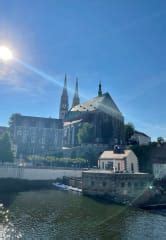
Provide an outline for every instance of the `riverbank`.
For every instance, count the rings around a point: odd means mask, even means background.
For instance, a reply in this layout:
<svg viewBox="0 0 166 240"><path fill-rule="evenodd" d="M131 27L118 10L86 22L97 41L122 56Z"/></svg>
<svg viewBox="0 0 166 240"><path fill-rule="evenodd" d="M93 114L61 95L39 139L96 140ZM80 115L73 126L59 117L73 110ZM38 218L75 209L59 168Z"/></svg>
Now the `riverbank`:
<svg viewBox="0 0 166 240"><path fill-rule="evenodd" d="M76 183L77 183L82 180L81 179L67 178L52 180L33 180L15 179L11 178L3 179L5 178L0 178L0 193L5 194L15 193L14 194L21 192L31 191L46 190L55 189L54 185L52 184L56 182L63 183L70 185L74 187L78 187ZM166 209L166 194L161 194L163 195L158 195L151 199L145 204L143 204L137 207L139 207L145 209ZM94 199L95 200L103 202L104 201L108 203L109 204L118 203L116 204L131 205L127 201L121 202L123 201L118 201L118 199L112 198L110 198L110 196L105 195L101 197L97 196L89 197ZM75 180L74 182L72 181Z"/></svg>
<svg viewBox="0 0 166 240"><path fill-rule="evenodd" d="M53 187L52 183L57 181L59 182L63 181L61 179L53 180L31 180L17 179L9 178L3 179L5 178L0 178L0 193L13 193L25 191L37 190L52 189L53 189Z"/></svg>

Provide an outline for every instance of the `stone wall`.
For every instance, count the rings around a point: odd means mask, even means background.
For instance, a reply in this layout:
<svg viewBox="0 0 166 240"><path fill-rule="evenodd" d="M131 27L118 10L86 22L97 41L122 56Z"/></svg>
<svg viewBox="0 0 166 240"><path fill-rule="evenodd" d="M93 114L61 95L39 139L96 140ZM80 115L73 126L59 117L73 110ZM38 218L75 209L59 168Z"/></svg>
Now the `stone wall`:
<svg viewBox="0 0 166 240"><path fill-rule="evenodd" d="M63 177L63 183L70 186L82 189L82 178L80 177Z"/></svg>
<svg viewBox="0 0 166 240"><path fill-rule="evenodd" d="M149 193L146 192L150 190L148 190L152 180L152 177L148 174L139 173L135 174L123 173L122 174L118 173L111 173L108 171L101 171L97 170L95 171L91 171L83 172L82 177L82 185L83 193L86 195L101 197L103 197L114 201L121 202L126 202L135 203L140 201L146 201L149 197ZM144 196L143 198L142 200L142 196Z"/></svg>
<svg viewBox="0 0 166 240"><path fill-rule="evenodd" d="M9 167L5 167L1 166L0 169L0 178L14 178L18 179L35 180L54 180L58 178L63 178L64 176L69 177L81 177L82 175L82 170L63 169L49 169L31 168Z"/></svg>

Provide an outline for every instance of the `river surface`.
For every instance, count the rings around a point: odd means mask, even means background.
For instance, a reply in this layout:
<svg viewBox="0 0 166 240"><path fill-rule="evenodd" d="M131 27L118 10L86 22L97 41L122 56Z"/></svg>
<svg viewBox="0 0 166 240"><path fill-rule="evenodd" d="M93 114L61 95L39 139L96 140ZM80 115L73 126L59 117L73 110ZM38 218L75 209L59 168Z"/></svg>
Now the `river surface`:
<svg viewBox="0 0 166 240"><path fill-rule="evenodd" d="M0 206L0 239L8 239L43 240L56 239L60 240L67 239L92 239L96 240L101 239L112 240L116 239L133 240L155 239L166 240L166 212L162 211L157 213L117 205L113 204L102 203L81 195L77 193L54 190L49 190L47 191L40 191L22 192L18 194L5 196L0 195L0 202L2 203Z"/></svg>

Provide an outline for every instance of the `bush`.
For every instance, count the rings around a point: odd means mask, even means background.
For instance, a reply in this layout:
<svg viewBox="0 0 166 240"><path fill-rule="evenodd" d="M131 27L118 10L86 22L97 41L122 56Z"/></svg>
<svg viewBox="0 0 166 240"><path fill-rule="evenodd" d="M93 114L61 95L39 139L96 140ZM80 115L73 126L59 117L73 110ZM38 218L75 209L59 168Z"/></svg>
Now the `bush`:
<svg viewBox="0 0 166 240"><path fill-rule="evenodd" d="M13 162L13 155L11 150L11 146L9 138L8 133L4 133L0 138L0 161L3 162Z"/></svg>

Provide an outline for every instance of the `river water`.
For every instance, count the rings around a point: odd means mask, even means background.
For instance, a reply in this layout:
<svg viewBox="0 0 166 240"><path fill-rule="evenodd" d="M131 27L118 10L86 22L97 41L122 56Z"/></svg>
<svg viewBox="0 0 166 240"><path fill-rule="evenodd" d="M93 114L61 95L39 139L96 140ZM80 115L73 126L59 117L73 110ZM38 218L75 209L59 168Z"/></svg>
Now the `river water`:
<svg viewBox="0 0 166 240"><path fill-rule="evenodd" d="M3 196L0 195L0 202L2 203L0 206L0 239L7 239L44 240L52 240L56 239L60 240L67 239L108 239L112 240L116 239L133 240L155 239L166 240L166 212L162 211L157 213L117 205L104 203L88 198L77 193L54 190L49 190L47 191L40 191L22 192L18 194Z"/></svg>

